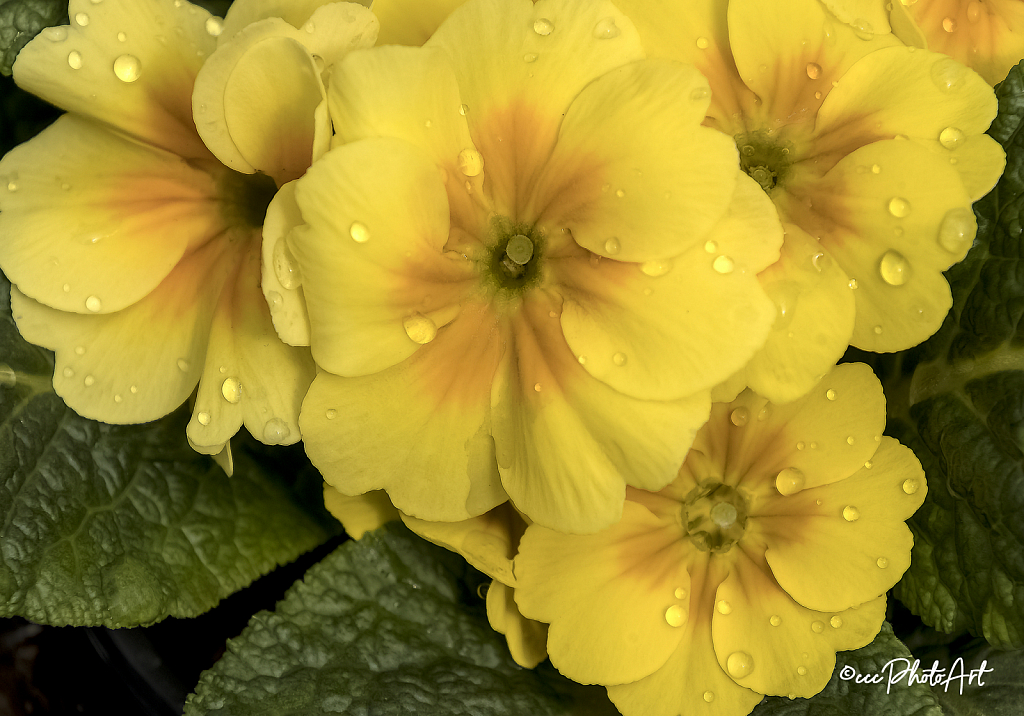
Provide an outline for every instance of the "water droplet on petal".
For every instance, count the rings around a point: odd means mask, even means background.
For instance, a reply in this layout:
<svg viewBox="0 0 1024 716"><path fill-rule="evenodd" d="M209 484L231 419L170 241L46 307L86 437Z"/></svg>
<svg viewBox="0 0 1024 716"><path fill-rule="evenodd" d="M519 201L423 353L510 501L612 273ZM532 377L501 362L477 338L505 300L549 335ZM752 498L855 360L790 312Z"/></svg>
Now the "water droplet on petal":
<svg viewBox="0 0 1024 716"><path fill-rule="evenodd" d="M120 32L117 34L117 38L119 42L125 42L127 38L126 34L124 32Z"/></svg>
<svg viewBox="0 0 1024 716"><path fill-rule="evenodd" d="M716 242L710 240L705 243L704 249L707 253L712 254L716 252L718 247Z"/></svg>
<svg viewBox="0 0 1024 716"><path fill-rule="evenodd" d="M871 168L871 172L876 175L880 174L881 170L881 166L877 164L873 164Z"/></svg>
<svg viewBox="0 0 1024 716"><path fill-rule="evenodd" d="M221 391L223 396L229 403L236 404L239 402L242 391L242 386L238 379L230 376L223 381Z"/></svg>
<svg viewBox="0 0 1024 716"><path fill-rule="evenodd" d="M771 415L772 411L772 403L766 403L759 411L757 417L757 421L764 421Z"/></svg>
<svg viewBox="0 0 1024 716"><path fill-rule="evenodd" d="M860 516L859 510L855 506L851 505L847 505L843 510L842 515L845 520L849 522L854 522L858 520Z"/></svg>
<svg viewBox="0 0 1024 716"><path fill-rule="evenodd" d="M273 418L265 424L263 435L263 442L270 445L281 444L289 438L290 434L290 430L287 424L281 418Z"/></svg>
<svg viewBox="0 0 1024 716"><path fill-rule="evenodd" d="M197 420L201 425L206 426L210 424L211 420L211 415L206 412L201 412L196 415Z"/></svg>
<svg viewBox="0 0 1024 716"><path fill-rule="evenodd" d="M687 594L687 590L681 587L674 590L674 594L675 598L680 600L685 598Z"/></svg>
<svg viewBox="0 0 1024 716"><path fill-rule="evenodd" d="M915 494L919 490L920 484L918 479L914 478L907 478L902 484L902 488L904 492L908 495Z"/></svg>
<svg viewBox="0 0 1024 716"><path fill-rule="evenodd" d="M824 271L831 267L832 261L831 257L823 252L819 252L815 254L811 258L812 265L819 273Z"/></svg>
<svg viewBox="0 0 1024 716"><path fill-rule="evenodd" d="M699 87L691 91L690 96L691 101L701 101L706 99L710 96L710 92L708 88L703 87Z"/></svg>
<svg viewBox="0 0 1024 716"><path fill-rule="evenodd" d="M701 36L696 39L696 44L697 48L703 50L708 48L710 44L709 39L706 37Z"/></svg>
<svg viewBox="0 0 1024 716"><path fill-rule="evenodd" d="M539 383L535 383L534 387L534 391L539 393L542 389L542 385Z"/></svg>
<svg viewBox="0 0 1024 716"><path fill-rule="evenodd" d="M533 29L536 34L543 36L548 36L554 31L554 25L550 20L545 18L540 18L534 22Z"/></svg>
<svg viewBox="0 0 1024 716"><path fill-rule="evenodd" d="M811 625L811 628L814 633L822 633L824 630L824 623L818 620L814 620Z"/></svg>
<svg viewBox="0 0 1024 716"><path fill-rule="evenodd" d="M459 111L460 115L465 116L469 110L468 105L464 104L460 104Z"/></svg>
<svg viewBox="0 0 1024 716"><path fill-rule="evenodd" d="M672 267L672 262L666 258L662 260L653 260L645 262L640 265L641 272L650 277L659 277L668 273Z"/></svg>
<svg viewBox="0 0 1024 716"><path fill-rule="evenodd" d="M611 39L619 36L621 32L620 28L616 24L614 18L607 17L600 20L595 26L592 33L595 38L600 39Z"/></svg>
<svg viewBox="0 0 1024 716"><path fill-rule="evenodd" d="M848 436L846 440L847 444L851 446L855 444L855 440L854 436Z"/></svg>
<svg viewBox="0 0 1024 716"><path fill-rule="evenodd" d="M821 73L822 69L820 65L812 62L807 64L806 69L806 73L809 78L813 80L818 79Z"/></svg>
<svg viewBox="0 0 1024 716"><path fill-rule="evenodd" d="M665 613L665 619L668 624L673 627L681 627L686 621L686 614L684 609L678 605L669 606Z"/></svg>
<svg viewBox="0 0 1024 716"><path fill-rule="evenodd" d="M905 284L909 277L909 264L903 255L898 252L893 250L888 250L882 257L879 264L879 271L882 278L887 284L894 286L899 286Z"/></svg>
<svg viewBox="0 0 1024 716"><path fill-rule="evenodd" d="M944 30L948 33L954 32L957 26L956 20L950 17L945 17L942 21L942 26Z"/></svg>
<svg viewBox="0 0 1024 716"><path fill-rule="evenodd" d="M848 282L848 287L851 289L857 289L858 287L858 283L856 279L855 278L851 278Z"/></svg>
<svg viewBox="0 0 1024 716"><path fill-rule="evenodd" d="M410 339L417 343L422 345L430 342L436 337L437 331L437 327L433 320L428 317L418 313L414 313L403 321L403 325L406 332Z"/></svg>
<svg viewBox="0 0 1024 716"><path fill-rule="evenodd" d="M333 420L337 415L337 410L333 408L326 410L325 415L326 419Z"/></svg>
<svg viewBox="0 0 1024 716"><path fill-rule="evenodd" d="M137 394L138 390L136 385L131 385L129 389L132 394Z"/></svg>
<svg viewBox="0 0 1024 716"><path fill-rule="evenodd" d="M807 668L802 665L797 667L797 672L799 675L803 676L807 674Z"/></svg>
<svg viewBox="0 0 1024 716"><path fill-rule="evenodd" d="M179 358L176 363L178 368L183 372L187 372L191 366L187 360Z"/></svg>
<svg viewBox="0 0 1024 716"><path fill-rule="evenodd" d="M804 441L798 441L796 445L796 450L801 451L805 449L805 445Z"/></svg>
<svg viewBox="0 0 1024 716"><path fill-rule="evenodd" d="M802 490L806 483L804 474L798 469L794 467L789 467L782 470L777 474L775 482L776 488L781 495L786 496L792 495Z"/></svg>
<svg viewBox="0 0 1024 716"><path fill-rule="evenodd" d="M715 698L715 694L711 690L703 692L703 700L708 703L713 702Z"/></svg>
<svg viewBox="0 0 1024 716"><path fill-rule="evenodd" d="M880 557L876 560L876 564L879 568L883 569L887 568L889 562L887 558L884 557Z"/></svg>
<svg viewBox="0 0 1024 716"><path fill-rule="evenodd" d="M738 427L745 426L749 420L749 410L744 407L738 407L731 412L730 417L732 424Z"/></svg>
<svg viewBox="0 0 1024 716"><path fill-rule="evenodd" d="M78 12L74 17L76 23L81 26L88 26L90 18L87 13L82 12Z"/></svg>
<svg viewBox="0 0 1024 716"><path fill-rule="evenodd" d="M617 238L612 237L605 242L604 247L606 253L611 256L615 255L619 253L621 249L620 243Z"/></svg>
<svg viewBox="0 0 1024 716"><path fill-rule="evenodd" d="M116 58L113 64L113 70L118 79L126 83L130 83L134 82L139 78L141 71L141 64L138 58L130 54L125 54Z"/></svg>
<svg viewBox="0 0 1024 716"><path fill-rule="evenodd" d="M62 373L65 378L70 378L74 376L74 371L73 369L69 367L65 367L62 372Z"/></svg>
<svg viewBox="0 0 1024 716"><path fill-rule="evenodd" d="M836 392L832 389L828 389L826 392L826 398L830 401L834 401L836 398Z"/></svg>
<svg viewBox="0 0 1024 716"><path fill-rule="evenodd" d="M468 177L474 177L478 175L482 172L484 163L483 157L476 149L470 148L466 148L461 151L458 156L458 165L461 172Z"/></svg>
<svg viewBox="0 0 1024 716"><path fill-rule="evenodd" d="M281 238L276 243L273 250L273 265L275 276L284 288L290 290L298 288L301 284L303 278L298 265L285 239Z"/></svg>
<svg viewBox="0 0 1024 716"><path fill-rule="evenodd" d="M283 298L280 293L273 291L269 291L266 296L269 308L272 311L279 309L283 303Z"/></svg>
<svg viewBox="0 0 1024 716"><path fill-rule="evenodd" d="M830 625L834 628L839 628L843 625L843 621L841 617L837 616L833 616L830 620Z"/></svg>
<svg viewBox="0 0 1024 716"><path fill-rule="evenodd" d="M616 352L613 356L612 360L615 365L620 367L626 364L627 358L626 354L620 352Z"/></svg>
<svg viewBox="0 0 1024 716"><path fill-rule="evenodd" d="M882 327L879 325L877 325L873 327L873 331L876 335L880 335L883 331Z"/></svg>
<svg viewBox="0 0 1024 716"><path fill-rule="evenodd" d="M781 625L782 621L781 617L778 615L772 615L769 620L769 622L773 627L777 627Z"/></svg>
<svg viewBox="0 0 1024 716"><path fill-rule="evenodd" d="M77 70L81 68L83 64L82 55L77 51L71 51L68 55L67 61L69 66L73 69Z"/></svg>
<svg viewBox="0 0 1024 716"><path fill-rule="evenodd" d="M716 525L722 529L729 529L736 521L738 514L735 506L727 502L719 502L713 506L709 513L711 519Z"/></svg>
<svg viewBox="0 0 1024 716"><path fill-rule="evenodd" d="M66 39L68 34L67 26L61 26L49 27L42 30L41 34L47 39L54 42L60 42Z"/></svg>
<svg viewBox="0 0 1024 716"><path fill-rule="evenodd" d="M727 658L726 667L728 672L734 679L738 678L742 678L750 674L754 668L754 663L752 658L749 654L739 651L731 653Z"/></svg>
<svg viewBox="0 0 1024 716"><path fill-rule="evenodd" d="M585 365L587 361L587 360L586 356L582 355L578 356L578 361L580 365Z"/></svg>
<svg viewBox="0 0 1024 716"><path fill-rule="evenodd" d="M95 313L98 312L102 309L102 302L98 297L93 295L88 297L85 302L85 305L88 311Z"/></svg>
<svg viewBox="0 0 1024 716"><path fill-rule="evenodd" d="M933 81L940 90L950 92L959 90L963 85L967 77L967 68L951 58L945 57L936 61L932 66L930 73Z"/></svg>
<svg viewBox="0 0 1024 716"><path fill-rule="evenodd" d="M223 20L218 17L212 16L205 21L205 29L208 34L213 37L217 37L223 32Z"/></svg>
<svg viewBox="0 0 1024 716"><path fill-rule="evenodd" d="M909 215L911 208L910 203L905 199L901 197L893 197L888 204L888 209L892 216L899 218L904 218Z"/></svg>
<svg viewBox="0 0 1024 716"><path fill-rule="evenodd" d="M720 255L713 261L713 269L717 272L724 275L731 273L734 269L734 261L729 257L724 255Z"/></svg>
<svg viewBox="0 0 1024 716"><path fill-rule="evenodd" d="M946 213L939 227L938 242L945 250L958 255L965 252L973 242L977 232L977 221L974 213L969 207L957 207Z"/></svg>
<svg viewBox="0 0 1024 716"><path fill-rule="evenodd" d="M370 233L366 225L358 221L355 221L351 224L349 232L352 239L358 243L364 243L368 241L370 237Z"/></svg>
<svg viewBox="0 0 1024 716"><path fill-rule="evenodd" d="M720 614L727 615L732 612L732 606L728 601L724 600L719 600L716 605L717 610Z"/></svg>
<svg viewBox="0 0 1024 716"><path fill-rule="evenodd" d="M95 378L91 375L87 375L84 379L84 385L88 387L88 386L92 386L95 382Z"/></svg>
<svg viewBox="0 0 1024 716"><path fill-rule="evenodd" d="M538 55L535 53L528 53L524 55L524 61L527 63L533 63L538 59Z"/></svg>
<svg viewBox="0 0 1024 716"><path fill-rule="evenodd" d="M965 138L965 134L960 129L950 126L943 129L939 135L939 141L941 145L947 149L952 150L961 144Z"/></svg>
<svg viewBox="0 0 1024 716"><path fill-rule="evenodd" d="M621 199L622 197L623 199L626 194L626 193L623 189L619 189L615 192L617 197Z"/></svg>

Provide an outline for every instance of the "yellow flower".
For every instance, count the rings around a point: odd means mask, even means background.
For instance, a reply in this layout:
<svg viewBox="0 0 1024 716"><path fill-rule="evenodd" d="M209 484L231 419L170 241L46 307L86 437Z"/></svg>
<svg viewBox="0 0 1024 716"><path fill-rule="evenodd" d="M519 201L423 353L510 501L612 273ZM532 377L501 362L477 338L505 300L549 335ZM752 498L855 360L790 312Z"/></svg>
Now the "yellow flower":
<svg viewBox="0 0 1024 716"><path fill-rule="evenodd" d="M618 520L626 483L658 490L673 478L692 434L707 417L710 387L741 367L762 342L774 312L754 275L776 259L781 230L769 200L738 168L732 141L699 125L709 97L706 82L691 66L645 60L631 23L608 2L478 0L458 8L423 48L383 47L350 54L335 67L328 93L336 145L270 207L268 224L301 223L273 248L304 289L312 354L320 370L306 397L300 421L307 452L330 484L347 495L385 488L398 509L422 519L457 522L484 513L510 497L517 508L543 524L574 532L596 530Z"/></svg>
<svg viewBox="0 0 1024 716"><path fill-rule="evenodd" d="M764 694L810 697L824 687L834 670L836 651L857 648L871 641L884 619L885 593L908 568L913 537L904 522L922 503L926 490L923 472L911 450L882 435L885 407L880 385L866 365L850 364L838 366L805 397L787 405L775 405L747 390L732 404L715 403L709 423L701 430L676 480L658 493L629 489L621 522L594 535L565 535L535 524L527 529L514 562L517 602L525 616L550 624L548 650L554 666L579 682L608 685L609 696L624 715L747 714Z"/></svg>
<svg viewBox="0 0 1024 716"><path fill-rule="evenodd" d="M1024 59L1024 5L1018 0L901 0L892 4L893 30L905 42L946 54L974 69L992 86L1006 78L1009 69Z"/></svg>
<svg viewBox="0 0 1024 716"><path fill-rule="evenodd" d="M852 344L868 351L896 351L920 343L939 327L952 302L942 271L967 254L977 229L971 205L993 186L1005 162L999 146L983 133L997 112L994 93L979 76L947 57L901 45L891 34L870 35L840 22L817 0L789 0L769 3L758 0L622 0L617 4L634 20L649 54L692 62L710 79L712 100L705 123L735 139L744 168L762 185L777 207L787 233L780 261L759 275L779 314L766 344L746 369L745 379L753 389L776 401L790 400L805 392Z"/></svg>
<svg viewBox="0 0 1024 716"><path fill-rule="evenodd" d="M224 21L182 0L72 2L69 8L72 26L49 28L23 49L14 67L15 80L24 88L69 111L35 139L13 150L0 163L0 266L15 285L11 302L20 329L27 339L56 351L55 390L81 415L111 423L146 422L172 411L200 385L187 435L197 449L216 454L241 425L268 444L298 441L298 408L315 369L307 350L288 347L277 339L260 286L261 232L264 210L276 190L275 182L255 169L277 176L260 158L291 158L289 179L311 162L310 136L286 146L261 118L280 110L273 93L245 94L261 87L231 66L221 73L222 106L233 100L229 127L241 150L254 158L247 177L221 164L222 145L210 152L197 132L192 110L193 84L208 56L214 68L237 31L269 6L256 0L239 0ZM207 87L218 82L217 72L208 72ZM307 18L318 3L303 3Z"/></svg>

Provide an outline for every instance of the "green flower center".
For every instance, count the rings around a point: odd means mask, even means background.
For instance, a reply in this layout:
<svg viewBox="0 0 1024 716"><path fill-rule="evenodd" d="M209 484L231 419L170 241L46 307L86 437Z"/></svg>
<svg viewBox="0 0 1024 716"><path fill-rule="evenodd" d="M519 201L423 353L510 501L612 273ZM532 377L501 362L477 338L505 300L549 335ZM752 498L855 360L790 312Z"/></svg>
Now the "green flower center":
<svg viewBox="0 0 1024 716"><path fill-rule="evenodd" d="M543 238L537 230L525 224L514 222L507 217L499 216L492 219L489 241L490 252L487 264L487 268L484 272L485 279L498 292L509 298L516 298L539 282L544 242Z"/></svg>
<svg viewBox="0 0 1024 716"><path fill-rule="evenodd" d="M693 489L685 498L681 512L683 526L692 544L701 551L719 553L728 551L742 536L745 530L748 511L747 500L738 490L713 479L705 481Z"/></svg>
<svg viewBox="0 0 1024 716"><path fill-rule="evenodd" d="M781 142L772 136L765 130L757 130L752 132L738 134L734 137L739 151L741 168L759 184L765 192L769 193L778 186L783 185L788 175L791 164L791 145L787 142Z"/></svg>
<svg viewBox="0 0 1024 716"><path fill-rule="evenodd" d="M226 222L230 225L256 229L263 226L268 206L276 194L277 186L272 178L264 174L244 174L227 169L222 175L220 181L220 194L222 198L222 209Z"/></svg>

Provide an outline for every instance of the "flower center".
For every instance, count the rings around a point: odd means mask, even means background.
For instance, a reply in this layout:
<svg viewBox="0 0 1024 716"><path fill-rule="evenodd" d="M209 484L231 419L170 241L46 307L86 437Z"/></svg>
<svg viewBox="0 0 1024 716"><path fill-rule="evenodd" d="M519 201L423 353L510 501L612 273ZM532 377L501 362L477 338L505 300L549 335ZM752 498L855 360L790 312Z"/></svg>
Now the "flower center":
<svg viewBox="0 0 1024 716"><path fill-rule="evenodd" d="M766 193L770 193L775 187L783 184L788 174L792 163L791 154L791 146L786 142L781 142L770 136L766 130L758 130L751 132L738 134L734 137L739 151L741 168L759 184Z"/></svg>
<svg viewBox="0 0 1024 716"><path fill-rule="evenodd" d="M748 510L746 498L734 488L712 479L705 481L693 489L686 497L683 503L681 514L683 525L692 544L700 550L719 553L728 551L744 534Z"/></svg>
<svg viewBox="0 0 1024 716"><path fill-rule="evenodd" d="M220 180L220 194L222 198L222 211L228 224L250 228L259 228L263 226L268 206L277 192L277 186L272 178L264 174L245 174L226 169Z"/></svg>
<svg viewBox="0 0 1024 716"><path fill-rule="evenodd" d="M500 293L504 294L509 298L513 298L523 293L539 281L542 261L543 237L531 226L514 222L507 217L499 216L492 219L488 268L484 273L486 280Z"/></svg>

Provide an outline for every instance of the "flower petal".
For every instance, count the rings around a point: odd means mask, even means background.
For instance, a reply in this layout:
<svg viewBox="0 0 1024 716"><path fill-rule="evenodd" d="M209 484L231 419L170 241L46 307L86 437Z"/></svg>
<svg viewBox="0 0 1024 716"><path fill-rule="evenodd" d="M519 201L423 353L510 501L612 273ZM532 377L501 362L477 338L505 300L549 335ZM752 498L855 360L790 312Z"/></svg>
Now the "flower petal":
<svg viewBox="0 0 1024 716"><path fill-rule="evenodd" d="M666 611L672 609L672 621L684 625L689 604L685 597L690 586L686 565L687 551L680 542L685 539L678 524L663 522L637 503L625 502L622 520L608 529L592 535L566 535L535 524L527 528L514 563L517 578L516 601L525 617L549 623L548 652L558 671L581 683L619 684L638 680L658 670L676 649L685 631L666 620ZM681 589L682 598L674 596Z"/></svg>
<svg viewBox="0 0 1024 716"><path fill-rule="evenodd" d="M707 108L709 92L706 80L692 66L652 60L629 64L608 73L589 84L571 104L559 130L558 141L524 213L540 217L539 223L553 229L569 228L578 244L595 253L624 261L643 261L673 257L705 242L709 233L728 211L737 186L735 141L716 131L699 125Z"/></svg>
<svg viewBox="0 0 1024 716"><path fill-rule="evenodd" d="M546 624L523 617L514 600L514 589L495 579L491 583L486 595L486 607L488 619L492 629L505 636L512 656L516 663L525 668L532 669L547 657L546 647L548 628Z"/></svg>
<svg viewBox="0 0 1024 716"><path fill-rule="evenodd" d="M400 513L392 504L386 493L381 490L370 491L361 495L349 496L338 491L329 484L324 483L324 505L331 514L342 523L346 533L353 539L360 539L366 532L374 530L388 522L400 519Z"/></svg>
<svg viewBox="0 0 1024 716"><path fill-rule="evenodd" d="M233 257L227 241L214 241L184 258L156 289L140 301L118 312L100 315L82 315L55 310L37 303L12 288L12 309L19 329L26 340L56 351L54 389L73 410L85 417L115 424L142 423L162 417L182 403L194 389L202 371L212 317L220 293L231 271Z"/></svg>
<svg viewBox="0 0 1024 716"><path fill-rule="evenodd" d="M513 323L505 360L499 370L492 394L494 438L502 481L515 506L536 522L568 533L593 532L619 520L625 484L658 490L673 479L696 431L706 418L709 402L707 391L678 400L640 400L621 393L590 376L570 351L561 334L556 303L532 295L524 301Z"/></svg>
<svg viewBox="0 0 1024 716"><path fill-rule="evenodd" d="M896 583L909 566L913 535L903 522L922 504L927 490L924 474L912 451L890 438L884 438L869 464L847 479L773 500L765 505L756 516L756 529L767 546L766 558L777 580L794 599L809 608L824 611L836 611L873 599Z"/></svg>
<svg viewBox="0 0 1024 716"><path fill-rule="evenodd" d="M842 22L863 33L883 34L891 31L887 12L883 3L876 0L822 0L825 6Z"/></svg>
<svg viewBox="0 0 1024 716"><path fill-rule="evenodd" d="M288 282L293 288L284 288L274 269L274 260L279 242L284 242L287 234L294 228L304 223L301 211L295 199L295 182L289 182L280 188L268 207L263 229L261 287L270 311L275 330L282 341L292 346L308 346L310 342L310 332L309 319L302 286Z"/></svg>
<svg viewBox="0 0 1024 716"><path fill-rule="evenodd" d="M46 29L23 48L13 69L18 86L68 111L97 119L145 142L187 158L209 158L209 153L196 133L192 117L191 97L194 79L206 56L214 50L215 40L204 27L211 14L189 3L155 0L144 5L130 0L109 0L99 4L83 0L71 0L69 9L72 25Z"/></svg>
<svg viewBox="0 0 1024 716"><path fill-rule="evenodd" d="M410 333L409 321L428 322L434 331L450 322L459 313L459 303L477 287L476 266L455 252L442 253L449 231L448 202L436 167L411 145L396 139L375 138L340 146L327 154L296 184L295 196L307 225L294 229L283 246L275 247L275 268L282 279L279 262L291 263L285 252L290 249L300 274L311 326L311 345L317 365L338 375L365 375L401 363L421 346Z"/></svg>
<svg viewBox="0 0 1024 716"><path fill-rule="evenodd" d="M226 229L216 181L210 175L165 152L133 141L89 120L66 114L34 139L15 148L0 161L0 176L5 177L6 186L0 186L0 231L4 235L0 263L9 279L25 294L58 310L80 313L107 313L121 310L149 294L168 275L188 248L199 246Z"/></svg>
<svg viewBox="0 0 1024 716"><path fill-rule="evenodd" d="M329 0L235 0L228 9L223 21L221 30L218 34L218 41L220 45L230 40L239 32L251 25L269 18L278 18L295 28L301 28L311 17L318 8L328 4Z"/></svg>
<svg viewBox="0 0 1024 716"><path fill-rule="evenodd" d="M489 395L500 348L497 338L488 336L494 323L489 311L468 305L459 317L402 364L365 377L343 378L322 371L313 382L301 409L300 428L309 457L328 482L344 494L353 495L376 489L386 489L397 509L426 520L455 522L479 515L508 499L500 485L489 427ZM386 449L382 443L382 436L387 436Z"/></svg>
<svg viewBox="0 0 1024 716"><path fill-rule="evenodd" d="M425 43L454 9L462 5L467 0L432 0L426 3L421 0L374 0L373 11L380 21L380 34L378 38L378 45L402 45L419 46Z"/></svg>

